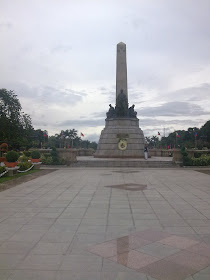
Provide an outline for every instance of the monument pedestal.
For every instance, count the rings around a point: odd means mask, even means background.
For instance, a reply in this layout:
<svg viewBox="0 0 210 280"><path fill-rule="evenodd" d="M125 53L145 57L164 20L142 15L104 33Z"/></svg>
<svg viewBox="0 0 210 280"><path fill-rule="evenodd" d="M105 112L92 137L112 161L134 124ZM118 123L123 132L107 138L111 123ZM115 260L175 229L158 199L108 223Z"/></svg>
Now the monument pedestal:
<svg viewBox="0 0 210 280"><path fill-rule="evenodd" d="M128 118L124 117L118 118L110 118L105 120L106 122L105 128L102 130L97 149L96 154L95 152L94 157L99 158L144 158L144 136L142 131L139 127L139 119L135 118Z"/></svg>

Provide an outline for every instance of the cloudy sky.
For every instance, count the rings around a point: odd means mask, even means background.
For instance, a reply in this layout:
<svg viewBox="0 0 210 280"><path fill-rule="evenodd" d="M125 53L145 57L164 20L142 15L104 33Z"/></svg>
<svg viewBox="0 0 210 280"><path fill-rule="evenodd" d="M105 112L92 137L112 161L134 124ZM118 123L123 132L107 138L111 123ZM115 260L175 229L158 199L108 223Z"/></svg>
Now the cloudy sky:
<svg viewBox="0 0 210 280"><path fill-rule="evenodd" d="M104 126L106 113L109 103L115 104L116 68L116 44L121 41L127 44L128 89L130 105L135 104L141 127L146 135L157 135L158 130L162 135L165 127L166 136L170 131L196 126L200 128L210 117L210 0L202 0L77 0L0 0L0 87L15 91L21 102L24 112L30 114L35 128L47 129L50 135L57 133L62 129L76 129L84 134L86 139L98 141L100 133Z"/></svg>

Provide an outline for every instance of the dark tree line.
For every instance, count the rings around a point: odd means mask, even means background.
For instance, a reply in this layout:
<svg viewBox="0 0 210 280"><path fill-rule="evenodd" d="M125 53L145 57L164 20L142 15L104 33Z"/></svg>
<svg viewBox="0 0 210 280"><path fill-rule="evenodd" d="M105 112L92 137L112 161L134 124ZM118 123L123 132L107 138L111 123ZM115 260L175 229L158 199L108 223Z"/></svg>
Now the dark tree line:
<svg viewBox="0 0 210 280"><path fill-rule="evenodd" d="M180 148L184 147L189 148L199 148L197 149L209 148L210 150L210 120L204 124L201 128L193 127L188 128L188 130L178 130L169 134L167 137L161 137L161 139L160 140L157 136L147 137L146 136L146 141L149 147L152 148Z"/></svg>
<svg viewBox="0 0 210 280"><path fill-rule="evenodd" d="M16 94L12 91L8 91L5 89L0 89L0 142L7 142L10 147L17 149L21 146L28 146L28 139L30 138L33 128L31 119L29 115L23 113L21 105L18 99Z"/></svg>

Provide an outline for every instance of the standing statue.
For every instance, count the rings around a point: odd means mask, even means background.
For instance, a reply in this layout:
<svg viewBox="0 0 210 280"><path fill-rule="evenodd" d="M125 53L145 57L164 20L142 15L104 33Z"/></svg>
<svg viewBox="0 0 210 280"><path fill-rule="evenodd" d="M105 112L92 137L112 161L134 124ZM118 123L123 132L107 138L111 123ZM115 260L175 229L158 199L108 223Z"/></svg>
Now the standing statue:
<svg viewBox="0 0 210 280"><path fill-rule="evenodd" d="M116 104L116 116L121 117L127 117L128 115L128 101L127 97L124 93L122 89L121 89L120 93L117 97Z"/></svg>

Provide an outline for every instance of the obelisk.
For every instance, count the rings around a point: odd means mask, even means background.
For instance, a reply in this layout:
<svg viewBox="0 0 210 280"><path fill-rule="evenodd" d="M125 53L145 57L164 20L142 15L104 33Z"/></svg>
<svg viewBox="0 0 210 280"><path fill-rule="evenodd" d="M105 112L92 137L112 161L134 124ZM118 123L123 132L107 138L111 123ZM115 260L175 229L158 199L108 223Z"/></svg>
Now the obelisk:
<svg viewBox="0 0 210 280"><path fill-rule="evenodd" d="M127 76L126 49L126 45L121 42L117 44L116 74L116 106L114 107L109 103L109 110L106 115L107 117L105 120L106 124L103 130L102 129L96 153L95 151L94 157L99 158L144 158L144 137L143 132L139 126L139 120L137 117L137 113L134 109L135 104L128 108L128 99Z"/></svg>
<svg viewBox="0 0 210 280"><path fill-rule="evenodd" d="M121 42L117 44L117 48L116 65L116 105L117 103L117 98L120 93L123 92L126 96L128 98L127 79L127 72L126 53L126 44L122 42Z"/></svg>

